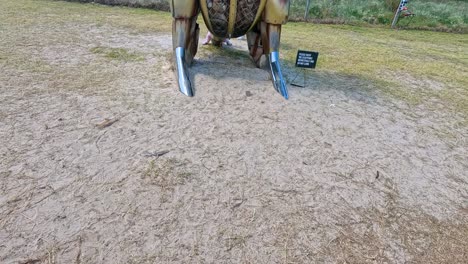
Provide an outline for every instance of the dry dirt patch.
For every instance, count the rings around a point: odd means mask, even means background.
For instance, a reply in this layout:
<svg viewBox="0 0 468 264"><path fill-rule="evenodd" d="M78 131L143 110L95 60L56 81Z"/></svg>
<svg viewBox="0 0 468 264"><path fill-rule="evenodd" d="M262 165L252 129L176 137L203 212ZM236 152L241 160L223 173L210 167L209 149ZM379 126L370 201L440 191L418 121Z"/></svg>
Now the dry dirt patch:
<svg viewBox="0 0 468 264"><path fill-rule="evenodd" d="M197 89L195 98L186 98L176 90L169 60L171 38L167 33L137 33L125 28L87 23L39 24L25 27L12 38L1 42L0 79L0 263L158 263L162 262L291 263L462 263L467 261L468 197L466 128L458 125L462 117L443 112L431 112L422 107L412 108L372 91L373 84L353 77L314 73L305 89L290 87L291 99L286 102L274 91L266 73L254 67L247 58L244 41L234 40L234 50L219 52L203 46L191 71ZM106 119L117 121L106 127L100 126ZM294 75L293 69L284 69L288 76Z"/></svg>

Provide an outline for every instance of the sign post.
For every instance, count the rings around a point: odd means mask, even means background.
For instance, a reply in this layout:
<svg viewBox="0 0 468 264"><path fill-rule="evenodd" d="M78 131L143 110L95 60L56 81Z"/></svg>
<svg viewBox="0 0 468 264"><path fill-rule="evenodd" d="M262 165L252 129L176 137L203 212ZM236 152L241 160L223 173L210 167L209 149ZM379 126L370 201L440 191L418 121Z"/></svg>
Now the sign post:
<svg viewBox="0 0 468 264"><path fill-rule="evenodd" d="M308 51L298 50L295 67L302 68L303 72L303 84L296 83L294 82L299 74L296 75L296 76L290 84L296 86L301 87L306 87L306 78L307 80L306 69L309 68L314 69L316 66L319 53L318 52Z"/></svg>

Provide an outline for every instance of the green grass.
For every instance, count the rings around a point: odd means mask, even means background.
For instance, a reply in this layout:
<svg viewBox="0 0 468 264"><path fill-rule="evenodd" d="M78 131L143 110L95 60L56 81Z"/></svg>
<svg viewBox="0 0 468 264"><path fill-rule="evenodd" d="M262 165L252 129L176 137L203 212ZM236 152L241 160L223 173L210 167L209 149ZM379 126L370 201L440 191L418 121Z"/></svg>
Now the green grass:
<svg viewBox="0 0 468 264"><path fill-rule="evenodd" d="M373 24L390 25L392 21L395 8L399 5L399 0L371 0L367 1L355 0L312 0L309 12L309 18L317 22L332 23L361 24ZM407 6L416 16L412 18L400 18L399 27L414 29L424 29L468 33L468 1L461 0L410 0ZM291 1L290 17L295 20L304 18L306 4L306 0L295 0Z"/></svg>
<svg viewBox="0 0 468 264"><path fill-rule="evenodd" d="M88 3L93 2L102 4L113 5L123 5L133 7L140 7L156 9L157 10L170 11L169 1L165 0L66 0L68 1L81 2L86 2Z"/></svg>
<svg viewBox="0 0 468 264"><path fill-rule="evenodd" d="M387 29L350 26L346 25L312 25L304 23L287 23L284 28L282 38L282 51L284 58L291 66L294 62L297 49L320 51L317 72L325 72L356 77L372 81L376 84L376 88L388 95L404 100L412 104L418 104L431 99L436 99L441 101L450 109L468 114L468 35L462 35L438 32L418 31L398 31Z"/></svg>
<svg viewBox="0 0 468 264"><path fill-rule="evenodd" d="M0 29L5 26L22 27L22 28L35 25L40 23L44 24L55 23L91 23L99 25L109 25L126 28L135 31L135 33L154 32L170 32L172 26L170 22L170 14L167 12L138 8L130 8L118 6L111 7L98 4L88 4L48 0L21 1L21 5L11 1L2 0L0 4ZM35 16L31 16L39 13L47 15Z"/></svg>

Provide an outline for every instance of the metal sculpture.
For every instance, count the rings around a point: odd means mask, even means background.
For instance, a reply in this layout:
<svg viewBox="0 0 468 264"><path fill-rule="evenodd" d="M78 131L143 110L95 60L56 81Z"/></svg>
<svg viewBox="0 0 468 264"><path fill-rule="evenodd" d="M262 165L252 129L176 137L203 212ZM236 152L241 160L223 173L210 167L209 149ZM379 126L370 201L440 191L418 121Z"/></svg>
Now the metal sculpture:
<svg viewBox="0 0 468 264"><path fill-rule="evenodd" d="M200 11L208 29L213 35L212 42L216 45L221 45L222 40L246 35L249 53L256 64L260 68L260 60L263 54L268 58L273 84L275 88L284 98L288 99L288 91L282 75L279 59L279 50L281 31L281 26L287 22L289 10L289 0L170 0L173 23L172 35L177 79L180 92L188 96L193 96L193 91L187 68L192 62L198 48L199 32L199 27L196 21Z"/></svg>

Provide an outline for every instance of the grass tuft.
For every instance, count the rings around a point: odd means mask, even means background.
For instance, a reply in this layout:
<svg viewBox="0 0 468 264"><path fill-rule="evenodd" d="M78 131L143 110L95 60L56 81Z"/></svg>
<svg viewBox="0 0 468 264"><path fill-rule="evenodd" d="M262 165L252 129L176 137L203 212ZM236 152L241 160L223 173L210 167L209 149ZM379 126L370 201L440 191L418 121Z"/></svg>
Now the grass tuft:
<svg viewBox="0 0 468 264"><path fill-rule="evenodd" d="M177 168L184 164L176 159L168 159L161 162L157 162L155 160L150 161L148 167L143 173L143 178L149 180L150 183L165 189L172 188L178 185L184 185L189 179L192 174L186 171L182 171Z"/></svg>
<svg viewBox="0 0 468 264"><path fill-rule="evenodd" d="M145 59L142 55L135 52L129 52L128 50L121 48L96 47L95 47L91 49L92 53L105 55L103 56L110 59L113 59L127 62L134 61L141 61Z"/></svg>

